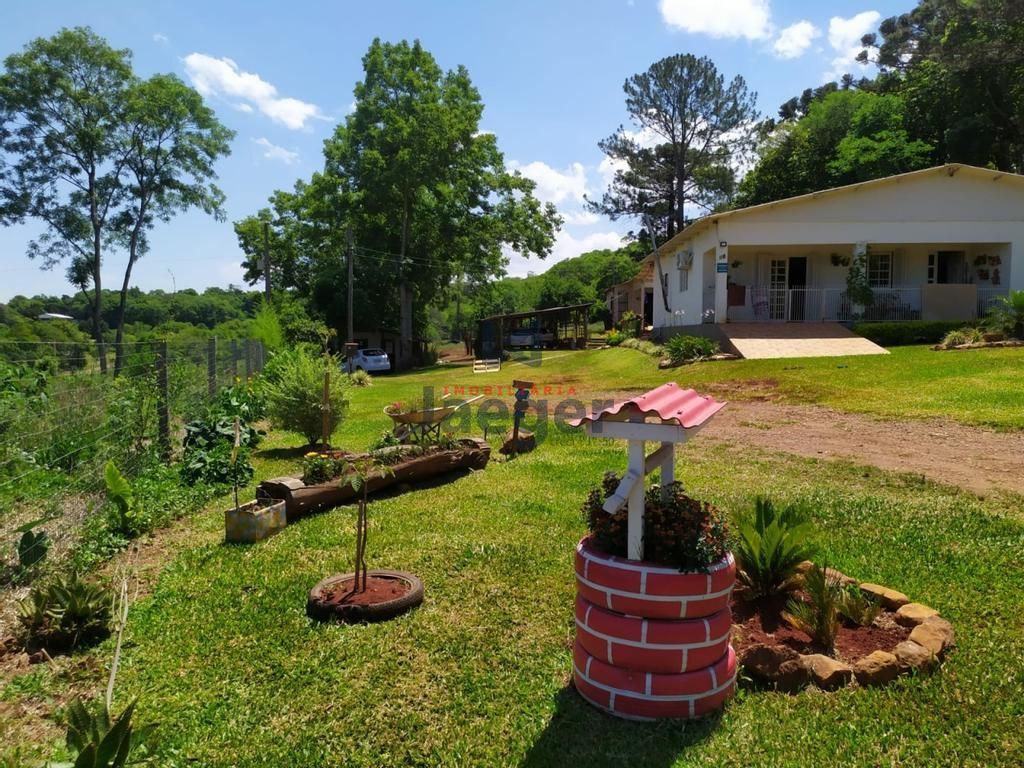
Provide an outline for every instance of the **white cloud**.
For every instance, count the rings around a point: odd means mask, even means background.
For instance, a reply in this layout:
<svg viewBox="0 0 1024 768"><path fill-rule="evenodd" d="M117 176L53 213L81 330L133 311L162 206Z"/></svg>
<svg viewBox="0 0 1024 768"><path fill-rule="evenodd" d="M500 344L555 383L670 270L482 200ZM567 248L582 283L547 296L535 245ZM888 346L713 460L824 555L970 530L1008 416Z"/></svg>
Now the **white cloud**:
<svg viewBox="0 0 1024 768"><path fill-rule="evenodd" d="M154 33L152 36L152 40L157 43L163 45L169 45L169 38L165 35L161 33Z"/></svg>
<svg viewBox="0 0 1024 768"><path fill-rule="evenodd" d="M272 160L278 160L286 164L291 165L299 159L299 153L274 144L264 137L256 139L252 139L253 142L264 149L263 157Z"/></svg>
<svg viewBox="0 0 1024 768"><path fill-rule="evenodd" d="M562 215L568 225L588 226L597 223L601 218L599 215L590 211L581 209L581 210L562 212Z"/></svg>
<svg viewBox="0 0 1024 768"><path fill-rule="evenodd" d="M692 33L706 34L714 38L744 38L750 40L763 40L771 36L773 29L769 4L767 0L665 0L660 0L659 7L663 20L670 26Z"/></svg>
<svg viewBox="0 0 1024 768"><path fill-rule="evenodd" d="M252 106L244 102L240 102L235 104L235 108L244 113L252 113L253 111Z"/></svg>
<svg viewBox="0 0 1024 768"><path fill-rule="evenodd" d="M803 20L784 28L773 45L773 51L778 58L788 59L799 58L811 45L813 40L821 36L821 31L809 21Z"/></svg>
<svg viewBox="0 0 1024 768"><path fill-rule="evenodd" d="M856 62L856 57L862 49L861 38L866 34L875 30L881 17L880 13L872 10L863 12L849 18L831 17L829 25L828 42L838 54L833 60L830 69L823 75L826 81L836 80L844 74L856 71L865 72L871 66Z"/></svg>
<svg viewBox="0 0 1024 768"><path fill-rule="evenodd" d="M242 71L234 61L228 58L215 58L201 53L190 53L184 60L186 74L199 92L205 96L219 96L241 99L254 105L263 114L293 130L304 128L309 120L323 118L320 108L313 104L289 97L280 97L275 87L256 74Z"/></svg>
<svg viewBox="0 0 1024 768"><path fill-rule="evenodd" d="M601 162L598 167L598 171L602 178L603 190L611 185L617 171L628 169L628 164L623 160L616 160L606 156Z"/></svg>
<svg viewBox="0 0 1024 768"><path fill-rule="evenodd" d="M509 161L509 167L517 170L536 183L535 196L540 200L558 205L569 198L581 204L587 191L586 169L580 162L571 163L564 171L559 171L540 161L536 161L523 165L515 161Z"/></svg>

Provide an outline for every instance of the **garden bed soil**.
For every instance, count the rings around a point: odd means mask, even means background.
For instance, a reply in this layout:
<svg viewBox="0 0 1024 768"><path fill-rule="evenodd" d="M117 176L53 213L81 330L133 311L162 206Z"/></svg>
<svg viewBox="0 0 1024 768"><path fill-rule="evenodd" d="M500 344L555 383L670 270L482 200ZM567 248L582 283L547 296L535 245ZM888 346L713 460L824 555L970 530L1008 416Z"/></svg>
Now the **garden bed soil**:
<svg viewBox="0 0 1024 768"><path fill-rule="evenodd" d="M419 578L407 572L387 570L372 570L367 573L365 590L357 593L353 591L355 575L351 573L332 575L322 580L310 591L307 602L307 615L315 620L354 623L383 621L399 616L422 602L424 593L423 583Z"/></svg>
<svg viewBox="0 0 1024 768"><path fill-rule="evenodd" d="M892 611L883 611L872 625L867 627L842 625L836 639L834 653L830 654L813 642L809 636L786 623L781 614L791 596L799 599L802 595L798 592L754 601L746 601L738 598L733 600L732 611L734 624L732 642L738 656L742 657L744 651L755 645L784 645L802 654L825 654L851 665L875 651L880 650L892 653L898 644L908 639L911 629L897 624Z"/></svg>

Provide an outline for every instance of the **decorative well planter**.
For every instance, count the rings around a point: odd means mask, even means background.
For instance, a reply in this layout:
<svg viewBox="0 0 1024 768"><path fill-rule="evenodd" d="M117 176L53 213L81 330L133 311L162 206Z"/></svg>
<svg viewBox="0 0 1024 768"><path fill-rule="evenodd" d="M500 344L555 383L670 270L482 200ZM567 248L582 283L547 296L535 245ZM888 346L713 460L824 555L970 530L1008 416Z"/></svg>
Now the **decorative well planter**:
<svg viewBox="0 0 1024 768"><path fill-rule="evenodd" d="M730 645L731 619L729 604L735 579L735 563L731 554L709 568L708 573L684 572L646 562L605 555L595 548L589 536L580 541L576 551L576 638L574 650L574 681L579 694L599 708L626 719L695 718L717 710L735 691L736 657Z"/></svg>
<svg viewBox="0 0 1024 768"><path fill-rule="evenodd" d="M286 505L283 500L265 499L256 499L235 509L230 509L225 511L225 541L233 543L250 543L264 539L285 528L287 522Z"/></svg>

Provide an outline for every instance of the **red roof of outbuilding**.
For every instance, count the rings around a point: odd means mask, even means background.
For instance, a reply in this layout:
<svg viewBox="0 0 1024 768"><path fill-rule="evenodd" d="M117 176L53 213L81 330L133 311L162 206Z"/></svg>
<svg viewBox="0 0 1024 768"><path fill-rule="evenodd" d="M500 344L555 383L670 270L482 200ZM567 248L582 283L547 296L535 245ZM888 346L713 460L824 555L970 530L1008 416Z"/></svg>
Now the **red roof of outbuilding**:
<svg viewBox="0 0 1024 768"><path fill-rule="evenodd" d="M615 404L596 413L588 413L584 418L568 421L569 426L578 427L587 422L599 421L612 416L657 416L663 423L676 424L687 429L700 426L724 407L726 403L717 401L713 397L701 395L692 389L682 389L675 383L671 381L644 394ZM624 419L613 419L620 422Z"/></svg>

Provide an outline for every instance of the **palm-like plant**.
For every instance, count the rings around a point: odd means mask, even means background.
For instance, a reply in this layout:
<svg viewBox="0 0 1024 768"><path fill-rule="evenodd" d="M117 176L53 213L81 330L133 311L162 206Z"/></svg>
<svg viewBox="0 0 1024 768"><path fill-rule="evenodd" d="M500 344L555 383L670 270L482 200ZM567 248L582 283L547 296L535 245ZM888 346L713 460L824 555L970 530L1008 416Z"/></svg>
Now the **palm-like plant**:
<svg viewBox="0 0 1024 768"><path fill-rule="evenodd" d="M998 297L993 308L990 313L989 320L992 326L1017 339L1024 339L1024 290L1010 291L1007 295Z"/></svg>
<svg viewBox="0 0 1024 768"><path fill-rule="evenodd" d="M47 583L34 588L18 606L19 619L26 631L30 640L38 643L51 650L64 650L100 639L109 633L111 605L110 597L102 587L79 578L76 573L65 577L57 577Z"/></svg>
<svg viewBox="0 0 1024 768"><path fill-rule="evenodd" d="M778 593L794 574L797 566L815 553L810 540L811 530L810 515L803 505L788 505L778 511L769 499L759 497L756 501L753 516L738 522L735 549L740 580L750 591L752 597L759 597Z"/></svg>
<svg viewBox="0 0 1024 768"><path fill-rule="evenodd" d="M808 635L827 652L831 653L840 627L840 605L843 594L842 586L837 576L826 567L816 564L805 574L804 586L809 598L809 603L791 599L782 615L792 626Z"/></svg>
<svg viewBox="0 0 1024 768"><path fill-rule="evenodd" d="M51 768L116 768L141 762L139 754L145 751L145 745L153 729L153 725L134 729L132 721L135 703L131 703L119 716L113 719L105 703L98 705L95 712L91 711L79 700L75 699L67 708L68 729L66 740L69 748L77 751L77 759L72 763L50 763Z"/></svg>

